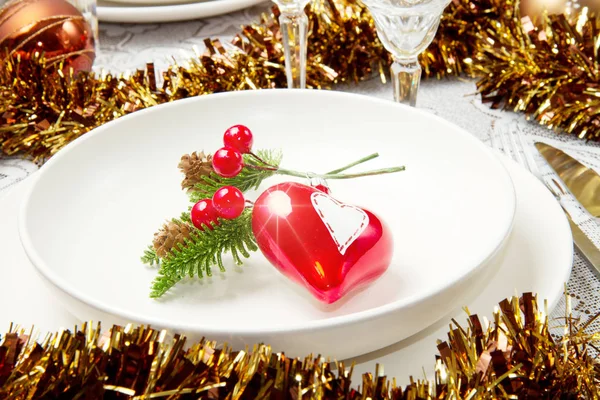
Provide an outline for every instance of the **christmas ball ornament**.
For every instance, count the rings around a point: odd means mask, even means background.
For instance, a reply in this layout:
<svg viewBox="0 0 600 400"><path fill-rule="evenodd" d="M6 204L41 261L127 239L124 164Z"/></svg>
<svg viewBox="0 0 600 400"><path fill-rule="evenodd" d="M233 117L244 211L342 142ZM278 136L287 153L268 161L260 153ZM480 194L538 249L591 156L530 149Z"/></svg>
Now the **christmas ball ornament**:
<svg viewBox="0 0 600 400"><path fill-rule="evenodd" d="M225 132L223 140L226 147L230 147L236 149L243 154L250 153L252 148L253 142L253 136L249 128L243 125L234 125Z"/></svg>
<svg viewBox="0 0 600 400"><path fill-rule="evenodd" d="M297 183L285 182L271 187L261 194L255 203L252 216L252 229L260 249L265 256L278 270L291 279L304 286L318 299L326 303L333 303L352 290L373 281L385 272L392 259L393 245L390 231L376 215L367 210L339 202L328 194L313 187Z"/></svg>
<svg viewBox="0 0 600 400"><path fill-rule="evenodd" d="M94 39L92 29L83 16L75 7L65 0L19 0L8 2L0 11L0 47L6 52L2 56L17 57L26 61L43 53L48 65L63 62L66 74L71 67L74 73L81 71L90 71L95 58Z"/></svg>
<svg viewBox="0 0 600 400"><path fill-rule="evenodd" d="M214 225L218 223L218 214L215 208L211 199L204 199L197 202L192 208L190 212L190 215L193 225L197 228L203 231L205 227L207 227L212 230Z"/></svg>
<svg viewBox="0 0 600 400"><path fill-rule="evenodd" d="M241 153L236 149L228 147L223 147L214 154L212 161L214 171L219 175L223 177L229 178L237 176L243 167L243 158Z"/></svg>
<svg viewBox="0 0 600 400"><path fill-rule="evenodd" d="M559 14L564 12L567 4L568 0L524 0L520 2L520 10L522 16L537 17L542 15L546 11L550 14Z"/></svg>
<svg viewBox="0 0 600 400"><path fill-rule="evenodd" d="M245 206L245 199L242 192L237 188L233 186L224 186L215 192L212 199L212 202L219 216L225 219L235 219L241 215Z"/></svg>
<svg viewBox="0 0 600 400"><path fill-rule="evenodd" d="M600 12L600 0L522 0L520 3L521 16L528 16L532 18L542 16L546 12L550 14L574 13L579 11L586 7L593 12Z"/></svg>

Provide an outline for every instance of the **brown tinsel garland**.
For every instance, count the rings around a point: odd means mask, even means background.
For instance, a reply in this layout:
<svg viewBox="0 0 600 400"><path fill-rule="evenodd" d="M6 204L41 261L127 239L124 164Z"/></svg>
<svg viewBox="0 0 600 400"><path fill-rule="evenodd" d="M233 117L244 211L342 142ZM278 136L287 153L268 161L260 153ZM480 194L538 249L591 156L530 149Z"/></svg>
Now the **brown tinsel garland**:
<svg viewBox="0 0 600 400"><path fill-rule="evenodd" d="M560 340L551 337L548 318L538 307L536 298L529 292L520 297L503 300L488 327L476 316L470 316L466 329L454 323L446 341L438 341L439 354L435 359L435 375L432 380L414 381L411 377L409 386L401 387L377 371L363 375L362 381L351 385L352 371L339 362L324 361L320 356L309 355L304 359L291 359L282 354L273 354L267 345L259 345L244 351L233 351L204 340L187 347L185 337L167 338L167 332L140 326L113 327L110 331L102 333L99 326L85 325L75 332L63 331L48 335L39 343L23 330L11 329L0 344L0 398L7 400L28 399L212 399L416 399L597 399L600 395L600 366L589 353L598 339L597 334L586 334L584 330L591 320L584 323L572 319L568 311L564 320L565 334Z"/></svg>
<svg viewBox="0 0 600 400"><path fill-rule="evenodd" d="M74 77L63 76L60 65L47 66L42 58L20 63L18 59L6 59L0 67L0 141L3 154L22 154L41 163L72 140L98 126L126 114L149 106L197 95L234 90L286 87L282 50L276 15L264 16L258 24L245 26L230 44L224 45L217 40L206 39L207 52L183 65L173 65L158 78L152 64L130 76L97 75L84 73ZM493 106L524 112L541 123L584 139L600 140L600 17L585 14L548 16L535 27L528 18L521 19L517 0L454 0L445 12L435 41L420 58L426 75L440 78L464 74L480 77L478 87L484 101ZM380 73L383 78L391 59L378 40L372 19L366 8L355 0L314 0L308 11L310 25L307 76L308 87L329 88L341 82L356 82Z"/></svg>

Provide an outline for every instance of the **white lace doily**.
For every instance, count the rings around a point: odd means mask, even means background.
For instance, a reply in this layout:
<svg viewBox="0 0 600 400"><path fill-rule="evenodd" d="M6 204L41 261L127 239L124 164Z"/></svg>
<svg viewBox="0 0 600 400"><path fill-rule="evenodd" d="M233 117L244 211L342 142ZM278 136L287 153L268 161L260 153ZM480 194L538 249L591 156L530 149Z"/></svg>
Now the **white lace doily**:
<svg viewBox="0 0 600 400"><path fill-rule="evenodd" d="M203 40L208 37L219 38L224 42L230 40L242 25L259 20L260 13L270 10L269 2L247 10L203 20L164 24L100 24L100 47L95 66L96 71L105 70L118 73L145 67L147 62L154 62L158 71L172 63L173 57L182 62L193 55L193 47L203 52L204 46ZM522 116L507 112L492 110L482 104L476 90L474 80L455 79L441 81L424 81L419 92L418 107L429 111L462 127L489 145L491 132L495 123L517 120L529 141L544 141L562 149L594 169L600 172L600 144L588 143L563 135L558 135L534 123L529 123ZM577 253L568 286L575 315L585 320L588 316L600 311L600 282ZM0 157L0 196L10 187L34 172L37 168L32 163L16 158ZM335 89L388 99L392 96L391 86L382 84L377 78L354 86L341 86ZM595 243L600 248L600 227L582 210L575 210L573 218ZM551 316L558 318L564 316L565 302L563 298ZM590 329L600 330L600 323L590 325ZM545 174L552 173L548 166L541 171Z"/></svg>

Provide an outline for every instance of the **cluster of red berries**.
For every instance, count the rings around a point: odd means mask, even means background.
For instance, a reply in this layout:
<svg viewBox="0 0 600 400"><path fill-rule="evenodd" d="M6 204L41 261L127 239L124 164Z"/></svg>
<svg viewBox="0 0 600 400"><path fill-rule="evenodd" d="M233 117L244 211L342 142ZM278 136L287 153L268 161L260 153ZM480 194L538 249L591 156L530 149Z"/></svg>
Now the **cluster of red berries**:
<svg viewBox="0 0 600 400"><path fill-rule="evenodd" d="M223 140L224 146L215 152L212 161L213 168L216 173L223 177L229 178L237 176L243 168L243 154L247 154L251 152L253 141L253 136L249 128L243 125L235 125L226 130Z"/></svg>
<svg viewBox="0 0 600 400"><path fill-rule="evenodd" d="M218 218L229 219L235 219L241 215L245 207L245 199L242 192L237 188L233 186L223 186L213 194L212 199L203 199L197 202L191 210L191 220L195 227L202 230L206 227L212 229L214 225L218 224Z"/></svg>
<svg viewBox="0 0 600 400"><path fill-rule="evenodd" d="M213 230L213 225L218 224L218 218L229 219L235 219L241 215L245 207L245 199L242 192L237 188L233 186L223 186L213 194L212 199L203 199L197 202L191 210L191 220L195 227L202 230L206 227ZM218 150L213 157L213 168L218 175L229 178L238 175L244 166L242 154L250 153L253 142L253 137L251 131L246 127L242 125L235 125L226 130L223 140L224 142L224 147Z"/></svg>

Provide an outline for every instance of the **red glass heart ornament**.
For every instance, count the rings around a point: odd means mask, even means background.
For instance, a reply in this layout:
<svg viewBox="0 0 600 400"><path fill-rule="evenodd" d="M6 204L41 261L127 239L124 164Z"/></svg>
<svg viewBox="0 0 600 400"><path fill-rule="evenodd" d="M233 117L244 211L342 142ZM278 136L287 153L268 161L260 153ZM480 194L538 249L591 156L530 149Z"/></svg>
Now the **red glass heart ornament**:
<svg viewBox="0 0 600 400"><path fill-rule="evenodd" d="M261 194L255 203L252 216L252 228L259 247L267 259L284 275L306 287L316 298L326 303L333 303L352 290L373 281L385 272L391 261L393 250L392 234L382 221L370 211L340 202L324 192L313 187L293 182L286 182L271 187Z"/></svg>

